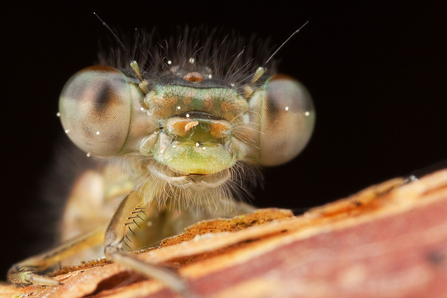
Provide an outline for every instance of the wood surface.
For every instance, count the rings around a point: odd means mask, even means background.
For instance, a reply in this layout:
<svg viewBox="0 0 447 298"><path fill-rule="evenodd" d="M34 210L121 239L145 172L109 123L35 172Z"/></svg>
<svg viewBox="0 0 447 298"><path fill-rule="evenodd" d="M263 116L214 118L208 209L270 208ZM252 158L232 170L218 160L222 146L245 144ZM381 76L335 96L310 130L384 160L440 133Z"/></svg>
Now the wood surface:
<svg viewBox="0 0 447 298"><path fill-rule="evenodd" d="M447 170L443 170L409 183L399 178L370 187L350 197L311 210L303 215L295 217L289 210L262 209L246 216L202 222L186 230L184 234L164 240L160 247L138 254L139 258L147 262L169 266L187 280L192 291L203 297L223 298L228 297L347 297L391 297L396 298L447 297ZM9 285L0 286L0 297L92 297L96 298L141 297L178 297L159 282L147 279L121 266L103 260L90 262L58 272L55 278L63 282L63 286L15 288Z"/></svg>

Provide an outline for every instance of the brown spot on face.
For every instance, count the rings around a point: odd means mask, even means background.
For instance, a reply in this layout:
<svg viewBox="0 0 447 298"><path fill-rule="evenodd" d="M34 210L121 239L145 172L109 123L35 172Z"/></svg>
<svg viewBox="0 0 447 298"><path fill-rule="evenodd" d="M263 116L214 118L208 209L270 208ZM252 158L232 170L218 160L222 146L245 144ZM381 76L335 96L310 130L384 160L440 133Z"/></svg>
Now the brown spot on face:
<svg viewBox="0 0 447 298"><path fill-rule="evenodd" d="M197 90L193 89L192 89L188 91L183 95L183 102L187 105L189 105L191 102L193 97L194 98L197 94Z"/></svg>
<svg viewBox="0 0 447 298"><path fill-rule="evenodd" d="M169 129L171 125L172 129L171 133L182 137L186 135L185 126L185 125L184 121L177 121L171 124L171 122L170 124L168 119L168 121L167 128Z"/></svg>
<svg viewBox="0 0 447 298"><path fill-rule="evenodd" d="M233 102L228 102L224 101L221 103L221 107L222 111L227 112L235 109L238 108L238 105Z"/></svg>
<svg viewBox="0 0 447 298"><path fill-rule="evenodd" d="M152 110L155 116L158 117L164 118L168 118L170 117L172 113L171 114L171 109L163 107L159 105L156 105Z"/></svg>
<svg viewBox="0 0 447 298"><path fill-rule="evenodd" d="M164 103L167 106L171 106L175 104L176 102L177 104L178 98L176 97L172 97L168 98L165 98Z"/></svg>
<svg viewBox="0 0 447 298"><path fill-rule="evenodd" d="M191 102L191 97L185 97L183 100L183 102L187 105L189 105Z"/></svg>
<svg viewBox="0 0 447 298"><path fill-rule="evenodd" d="M220 122L215 122L211 124L211 127L210 134L215 137L218 138L224 137L226 135L231 131L231 125L226 121L218 121Z"/></svg>
<svg viewBox="0 0 447 298"><path fill-rule="evenodd" d="M209 111L212 110L214 102L213 98L208 94L206 94L204 98L203 107L207 110L205 111Z"/></svg>
<svg viewBox="0 0 447 298"><path fill-rule="evenodd" d="M198 82L202 81L203 78L201 74L197 72L188 72L184 77L185 80L192 82Z"/></svg>
<svg viewBox="0 0 447 298"><path fill-rule="evenodd" d="M157 96L153 97L153 102L159 106L165 107L169 107L177 103L178 99L177 97L171 97L167 98L162 96Z"/></svg>
<svg viewBox="0 0 447 298"><path fill-rule="evenodd" d="M197 125L198 125L198 121L192 121L188 119L184 119L176 117L168 119L168 120L166 124L166 127L171 134L174 134L183 137L187 134L188 131Z"/></svg>

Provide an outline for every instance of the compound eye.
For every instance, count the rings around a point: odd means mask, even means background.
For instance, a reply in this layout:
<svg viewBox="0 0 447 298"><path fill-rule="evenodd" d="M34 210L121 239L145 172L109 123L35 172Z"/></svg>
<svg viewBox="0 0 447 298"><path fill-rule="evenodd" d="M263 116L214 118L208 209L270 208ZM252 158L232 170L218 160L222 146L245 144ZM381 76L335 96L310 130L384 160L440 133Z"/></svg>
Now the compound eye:
<svg viewBox="0 0 447 298"><path fill-rule="evenodd" d="M132 98L139 96L137 88L128 82L128 78L121 72L111 67L105 66L93 66L84 69L74 75L65 85L60 96L59 109L61 121L67 135L78 147L86 152L96 156L105 157L121 154L128 138L132 109L135 100Z"/></svg>
<svg viewBox="0 0 447 298"><path fill-rule="evenodd" d="M265 88L265 96L263 106L261 113L262 115L260 141L260 162L266 166L276 166L288 162L299 154L304 148L308 142L313 131L315 116L314 107L309 93L302 84L290 77L283 75L275 75L267 81Z"/></svg>

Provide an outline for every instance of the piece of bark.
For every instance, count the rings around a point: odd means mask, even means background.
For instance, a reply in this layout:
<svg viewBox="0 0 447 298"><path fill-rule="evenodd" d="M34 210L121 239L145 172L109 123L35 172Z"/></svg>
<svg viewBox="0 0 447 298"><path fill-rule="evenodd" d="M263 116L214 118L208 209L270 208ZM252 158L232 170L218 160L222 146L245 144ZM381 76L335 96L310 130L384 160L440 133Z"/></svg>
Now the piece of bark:
<svg viewBox="0 0 447 298"><path fill-rule="evenodd" d="M289 211L274 209L259 210L252 214L228 220L224 219L200 223L187 230L184 234L165 240L159 248L138 255L141 259L151 263L160 263L178 268L179 274L187 280L192 291L204 297L391 297L395 298L426 297L447 297L447 169L407 184L401 179L394 179L366 189L351 197L312 210L301 216L293 217ZM26 295L32 293L31 297L106 297L178 297L160 283L135 274L116 264L104 264L96 262L80 267L75 271L55 277L64 282L63 286L42 288L30 287L18 289L8 286L0 286L0 297L11 297L13 293Z"/></svg>

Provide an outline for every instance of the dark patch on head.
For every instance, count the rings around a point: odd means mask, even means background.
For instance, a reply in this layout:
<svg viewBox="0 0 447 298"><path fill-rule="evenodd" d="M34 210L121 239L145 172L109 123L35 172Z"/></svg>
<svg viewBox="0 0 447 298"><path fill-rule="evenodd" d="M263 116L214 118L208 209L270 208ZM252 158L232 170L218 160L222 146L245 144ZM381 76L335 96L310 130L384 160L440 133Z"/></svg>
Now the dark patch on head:
<svg viewBox="0 0 447 298"><path fill-rule="evenodd" d="M287 106L287 111L296 113L300 111L301 101L302 101L299 97L299 93L296 93L296 89L297 87L290 84L294 79L286 75L280 75L276 74L269 79L267 85L268 107L271 117L279 117L278 113L279 114L283 112Z"/></svg>
<svg viewBox="0 0 447 298"><path fill-rule="evenodd" d="M108 82L103 84L101 84L101 86L97 92L96 94L95 103L95 112L98 114L103 114L105 110L107 110L110 106L114 104L115 95L114 94L113 89Z"/></svg>
<svg viewBox="0 0 447 298"><path fill-rule="evenodd" d="M268 104L267 108L269 112L270 116L270 117L274 119L278 117L278 114L282 112L283 110L282 104L282 100L281 100L284 95L281 89L281 80L278 81L273 78L277 77L275 75L268 83L267 92L268 100L267 102Z"/></svg>
<svg viewBox="0 0 447 298"><path fill-rule="evenodd" d="M270 92L269 92L268 96L271 98L268 100L268 104L267 107L270 118L275 119L277 118L282 109L281 110L280 106L275 98L272 98Z"/></svg>

